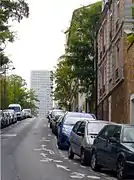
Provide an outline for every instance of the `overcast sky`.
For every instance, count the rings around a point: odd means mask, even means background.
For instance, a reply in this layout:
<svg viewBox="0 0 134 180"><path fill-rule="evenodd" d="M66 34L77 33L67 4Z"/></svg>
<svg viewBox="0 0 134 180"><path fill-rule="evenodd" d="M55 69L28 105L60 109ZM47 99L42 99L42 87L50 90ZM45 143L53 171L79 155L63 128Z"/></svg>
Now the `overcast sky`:
<svg viewBox="0 0 134 180"><path fill-rule="evenodd" d="M63 32L69 27L70 22L74 9L78 8L83 5L87 5L95 2L99 0L27 0L29 4L30 10L30 15L28 19L24 19L20 24L16 23L13 28L17 33L17 40L13 43L8 45L6 50L10 58L13 62L16 69L15 72L26 80L29 85L30 77L30 70L37 70L41 69L46 70L52 70L55 65L58 58L60 56L64 53L65 36Z"/></svg>

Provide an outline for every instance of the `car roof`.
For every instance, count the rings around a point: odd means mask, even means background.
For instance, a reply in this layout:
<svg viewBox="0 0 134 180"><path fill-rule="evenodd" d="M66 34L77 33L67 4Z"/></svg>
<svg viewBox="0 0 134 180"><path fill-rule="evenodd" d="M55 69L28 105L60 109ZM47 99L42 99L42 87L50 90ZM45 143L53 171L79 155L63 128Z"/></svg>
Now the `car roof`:
<svg viewBox="0 0 134 180"><path fill-rule="evenodd" d="M127 127L134 127L134 124L120 124L112 122L111 124L108 124L108 126L113 125L117 126L121 126L122 128Z"/></svg>
<svg viewBox="0 0 134 180"><path fill-rule="evenodd" d="M85 118L88 118L87 116L89 115L89 118L91 117L91 118L93 118L92 114L89 113L83 113L83 112L69 112L70 111L66 112L66 115L77 115L76 117L81 117L82 116L84 118L84 115L85 115ZM79 115L79 116L78 116ZM74 117L75 117L75 116Z"/></svg>
<svg viewBox="0 0 134 180"><path fill-rule="evenodd" d="M88 118L80 118L87 122L96 123L101 123L110 124L114 124L112 122L101 120L96 120ZM80 121L81 121L81 120L80 119Z"/></svg>

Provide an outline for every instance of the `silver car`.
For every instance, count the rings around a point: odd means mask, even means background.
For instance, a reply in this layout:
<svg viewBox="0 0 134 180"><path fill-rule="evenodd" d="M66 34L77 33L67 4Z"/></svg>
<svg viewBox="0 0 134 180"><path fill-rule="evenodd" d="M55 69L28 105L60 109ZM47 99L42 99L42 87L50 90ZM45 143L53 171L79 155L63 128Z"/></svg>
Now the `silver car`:
<svg viewBox="0 0 134 180"><path fill-rule="evenodd" d="M10 120L11 120L10 124L18 122L17 121L17 116L14 110L10 109L6 110L9 112L10 116Z"/></svg>
<svg viewBox="0 0 134 180"><path fill-rule="evenodd" d="M69 141L70 141L70 145L68 153L68 157L72 159L73 159L74 155L75 154L79 156L81 161L81 164L90 164L91 157L91 153L92 147L94 140L100 131L105 125L109 124L109 122L108 121L90 120L84 120L82 121L78 121L74 126L71 133Z"/></svg>
<svg viewBox="0 0 134 180"><path fill-rule="evenodd" d="M4 127L10 125L10 121L11 121L9 112L7 110L3 110L3 115L4 123L3 121Z"/></svg>

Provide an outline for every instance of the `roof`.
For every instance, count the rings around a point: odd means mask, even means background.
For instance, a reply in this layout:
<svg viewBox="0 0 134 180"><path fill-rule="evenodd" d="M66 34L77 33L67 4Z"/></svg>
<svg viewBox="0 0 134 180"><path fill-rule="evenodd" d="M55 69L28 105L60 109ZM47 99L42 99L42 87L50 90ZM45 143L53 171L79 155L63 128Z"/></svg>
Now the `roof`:
<svg viewBox="0 0 134 180"><path fill-rule="evenodd" d="M120 124L111 122L113 123L109 124L109 125L113 125L125 127L134 127L134 124Z"/></svg>
<svg viewBox="0 0 134 180"><path fill-rule="evenodd" d="M92 115L93 114L88 113L78 112L67 112L66 115L69 115L73 117L77 117L86 118L90 118L94 119Z"/></svg>
<svg viewBox="0 0 134 180"><path fill-rule="evenodd" d="M9 107L16 106L20 107L20 104L9 104Z"/></svg>

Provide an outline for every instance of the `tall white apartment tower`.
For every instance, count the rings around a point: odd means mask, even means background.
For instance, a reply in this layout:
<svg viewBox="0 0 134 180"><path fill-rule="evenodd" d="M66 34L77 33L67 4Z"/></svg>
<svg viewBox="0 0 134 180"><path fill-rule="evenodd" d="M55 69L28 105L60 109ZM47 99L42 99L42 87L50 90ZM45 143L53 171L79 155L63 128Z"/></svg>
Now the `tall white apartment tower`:
<svg viewBox="0 0 134 180"><path fill-rule="evenodd" d="M52 76L52 72L51 71L43 70L33 70L31 73L31 88L34 90L37 97L39 101L40 102L36 102L36 106L40 107L39 108L38 112L40 113L38 115L42 117L43 116L45 116L48 110L52 109L53 103L52 97L51 95L53 84Z"/></svg>

